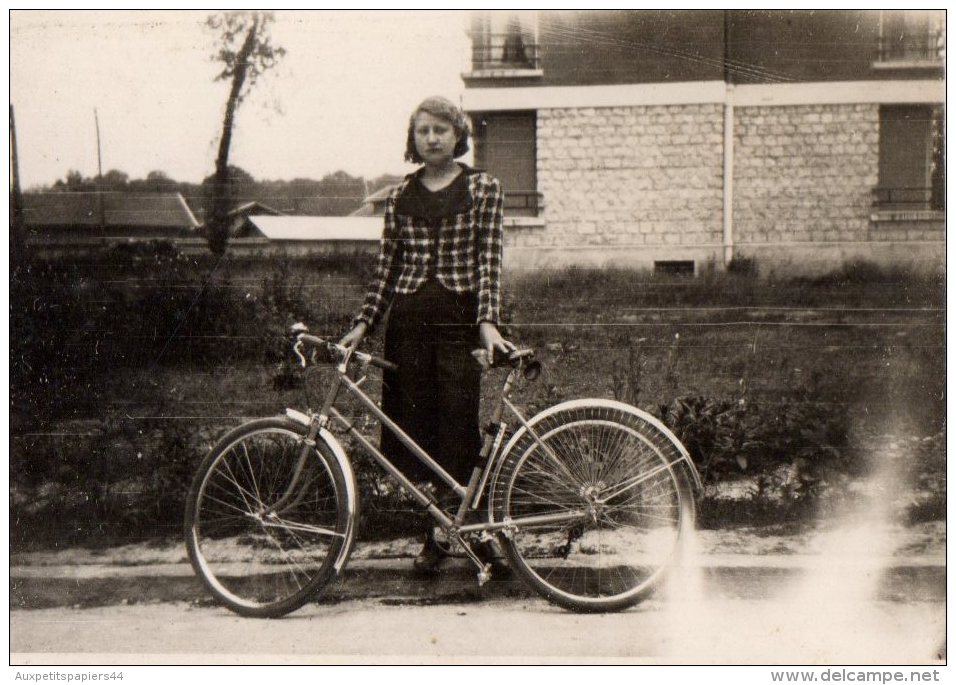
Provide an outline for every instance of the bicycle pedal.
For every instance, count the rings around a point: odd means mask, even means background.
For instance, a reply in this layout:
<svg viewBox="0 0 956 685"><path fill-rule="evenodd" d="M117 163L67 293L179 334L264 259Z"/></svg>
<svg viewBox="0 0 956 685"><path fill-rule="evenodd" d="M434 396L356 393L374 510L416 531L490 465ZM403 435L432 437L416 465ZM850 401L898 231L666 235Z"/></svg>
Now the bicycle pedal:
<svg viewBox="0 0 956 685"><path fill-rule="evenodd" d="M486 563L480 571L478 572L477 577L479 587L481 587L485 584L491 579L492 575L492 564Z"/></svg>

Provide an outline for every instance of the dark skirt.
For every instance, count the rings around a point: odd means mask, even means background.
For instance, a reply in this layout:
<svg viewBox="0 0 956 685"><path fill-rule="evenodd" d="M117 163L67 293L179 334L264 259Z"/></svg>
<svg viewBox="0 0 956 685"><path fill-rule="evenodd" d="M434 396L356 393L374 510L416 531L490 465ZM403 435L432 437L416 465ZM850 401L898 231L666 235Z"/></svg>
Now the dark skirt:
<svg viewBox="0 0 956 685"><path fill-rule="evenodd" d="M479 346L477 317L477 295L473 293L454 293L434 280L429 280L414 293L396 295L393 300L385 334L385 358L397 364L399 370L383 374L382 409L416 442L462 485L466 485L480 450L479 413L480 387L480 368L470 353ZM414 482L431 481L444 492L440 479L420 461L389 431L383 428L381 442L382 452Z"/></svg>

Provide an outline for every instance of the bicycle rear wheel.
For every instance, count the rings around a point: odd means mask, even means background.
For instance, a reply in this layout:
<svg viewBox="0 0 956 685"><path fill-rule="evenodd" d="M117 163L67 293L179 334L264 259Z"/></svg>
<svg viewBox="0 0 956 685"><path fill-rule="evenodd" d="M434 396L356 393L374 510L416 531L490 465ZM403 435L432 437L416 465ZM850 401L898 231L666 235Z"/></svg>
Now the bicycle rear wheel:
<svg viewBox="0 0 956 685"><path fill-rule="evenodd" d="M187 547L192 565L212 594L229 609L243 616L277 617L299 608L317 593L336 575L351 544L350 510L346 477L324 443L306 444L304 427L286 418L271 418L249 422L226 435L204 459L193 482L187 503L185 523Z"/></svg>
<svg viewBox="0 0 956 685"><path fill-rule="evenodd" d="M678 553L680 537L694 527L694 501L683 449L674 436L650 416L626 404L601 400L583 400L561 404L536 416L509 441L495 483L492 503L496 520L513 522L503 544L514 570L550 601L576 611L615 611L631 606L653 591Z"/></svg>

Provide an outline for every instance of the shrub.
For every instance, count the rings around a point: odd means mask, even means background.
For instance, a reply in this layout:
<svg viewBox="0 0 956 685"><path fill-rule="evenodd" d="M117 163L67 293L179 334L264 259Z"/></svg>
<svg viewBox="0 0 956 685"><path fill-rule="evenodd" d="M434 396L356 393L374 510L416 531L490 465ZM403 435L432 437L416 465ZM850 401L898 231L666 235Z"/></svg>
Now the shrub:
<svg viewBox="0 0 956 685"><path fill-rule="evenodd" d="M98 404L98 379L119 367L144 368L176 364L206 367L250 360L275 363L288 357L288 326L296 320L307 320L317 331L344 332L356 303L342 295L342 277L327 283L310 275L313 264L320 268L327 263L350 268L369 263L369 259L354 255L258 263L258 279L249 263L183 257L168 242L117 247L97 258L88 260L35 262L11 276L11 354L11 398L14 414L26 423L52 417L93 411ZM362 276L346 275L346 283Z"/></svg>
<svg viewBox="0 0 956 685"><path fill-rule="evenodd" d="M844 414L834 414L825 405L796 399L779 405L762 406L739 399L697 397L680 398L660 407L660 417L687 448L705 483L712 483L744 475L752 476L756 489L756 496L797 500L817 495L822 482L830 475L857 471L860 466L857 456L849 447L848 420Z"/></svg>
<svg viewBox="0 0 956 685"><path fill-rule="evenodd" d="M931 520L946 520L946 435L944 430L936 434L920 439L913 450L910 468L909 479L915 485L912 500L906 503L906 516L912 522L919 522Z"/></svg>
<svg viewBox="0 0 956 685"><path fill-rule="evenodd" d="M72 423L73 433L26 436L16 440L11 453L11 516L18 524L11 527L11 545L20 548L51 542L107 545L152 537L178 535L182 525L183 505L193 474L205 449L197 443L205 433L192 425L107 419Z"/></svg>
<svg viewBox="0 0 956 685"><path fill-rule="evenodd" d="M749 276L756 276L758 272L757 263L755 257L743 257L736 254L726 266L727 273Z"/></svg>
<svg viewBox="0 0 956 685"><path fill-rule="evenodd" d="M175 244L167 240L151 240L151 241L131 243L118 243L107 248L104 255L96 260L113 265L129 265L136 264L146 268L183 261L184 257Z"/></svg>

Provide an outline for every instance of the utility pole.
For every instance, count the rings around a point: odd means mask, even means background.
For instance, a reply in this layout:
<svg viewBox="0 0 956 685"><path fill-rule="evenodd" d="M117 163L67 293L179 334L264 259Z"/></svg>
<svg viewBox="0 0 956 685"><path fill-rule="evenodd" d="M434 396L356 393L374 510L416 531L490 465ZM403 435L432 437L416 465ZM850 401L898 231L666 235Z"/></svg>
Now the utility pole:
<svg viewBox="0 0 956 685"><path fill-rule="evenodd" d="M11 266L15 269L21 265L26 255L26 247L23 211L23 201L19 175L17 145L13 105L11 103L10 110L11 177L10 218L10 230Z"/></svg>
<svg viewBox="0 0 956 685"><path fill-rule="evenodd" d="M729 67L730 45L730 21L729 10L724 9L722 13L723 25L723 57L722 61L723 71L723 79L725 83L730 83L730 71Z"/></svg>
<svg viewBox="0 0 956 685"><path fill-rule="evenodd" d="M94 116L97 144L97 159L98 163L97 186L97 199L100 228L105 234L106 221L104 204L103 200L102 179L103 181L102 166L101 141L97 110L94 107Z"/></svg>

